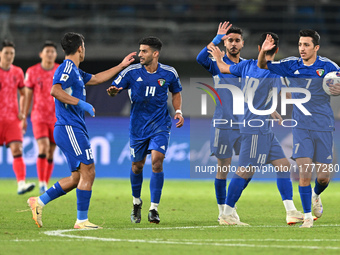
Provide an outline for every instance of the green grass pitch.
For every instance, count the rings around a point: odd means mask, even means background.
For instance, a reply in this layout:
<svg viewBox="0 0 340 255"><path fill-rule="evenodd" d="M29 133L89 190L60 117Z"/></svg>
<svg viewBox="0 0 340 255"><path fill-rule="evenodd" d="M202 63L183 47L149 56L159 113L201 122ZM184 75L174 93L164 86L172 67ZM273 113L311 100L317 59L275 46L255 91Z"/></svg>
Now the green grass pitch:
<svg viewBox="0 0 340 255"><path fill-rule="evenodd" d="M76 217L76 195L74 191L48 204L43 211L43 228L39 229L34 223L26 202L29 196L38 196L38 189L22 196L16 195L16 180L0 180L1 205L0 210L0 254L115 254L263 254L340 254L340 206L340 182L333 182L322 196L324 215L314 223L314 227L310 229L299 229L298 225L287 226L285 220L285 211L278 191L274 182L251 182L237 204L241 220L251 225L250 227L238 226L219 226L217 222L218 211L215 198L213 180L202 181L196 180L165 180L162 198L159 208L161 223L158 225L147 223L147 216L150 200L148 179L144 183L142 193L143 204L141 224L130 224L130 216L132 202L129 179L96 179L94 186L89 215L90 221L105 227L101 230L72 230ZM294 183L294 201L298 210L302 210L296 183Z"/></svg>

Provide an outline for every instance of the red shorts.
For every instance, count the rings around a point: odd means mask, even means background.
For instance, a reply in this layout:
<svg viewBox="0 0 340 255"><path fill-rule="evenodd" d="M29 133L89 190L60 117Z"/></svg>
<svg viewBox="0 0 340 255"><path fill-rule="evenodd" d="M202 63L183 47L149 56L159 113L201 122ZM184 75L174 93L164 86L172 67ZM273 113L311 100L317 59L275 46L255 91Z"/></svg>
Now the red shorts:
<svg viewBox="0 0 340 255"><path fill-rule="evenodd" d="M8 145L12 142L23 142L23 136L21 122L19 119L15 119L17 120L9 121L0 121L0 145L1 147L4 143L8 148Z"/></svg>
<svg viewBox="0 0 340 255"><path fill-rule="evenodd" d="M32 122L33 132L35 139L45 138L49 138L50 143L56 144L53 136L54 127L54 123L48 124L50 123L36 122Z"/></svg>

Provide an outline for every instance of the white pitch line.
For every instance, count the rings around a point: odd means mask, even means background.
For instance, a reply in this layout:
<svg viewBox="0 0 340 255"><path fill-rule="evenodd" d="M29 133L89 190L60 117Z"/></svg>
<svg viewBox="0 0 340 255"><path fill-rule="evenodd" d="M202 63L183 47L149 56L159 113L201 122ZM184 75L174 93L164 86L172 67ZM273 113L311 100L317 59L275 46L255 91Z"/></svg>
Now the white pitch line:
<svg viewBox="0 0 340 255"><path fill-rule="evenodd" d="M195 226L175 227L163 227L139 228L124 228L124 230L164 230L183 229L196 229L215 228L226 228L224 227L241 228L249 227L254 228L294 228L294 226L284 225L258 225L240 226L236 225L232 226L227 226L216 225L212 226ZM313 228L318 227L340 227L340 224L325 224L321 225L314 225Z"/></svg>
<svg viewBox="0 0 340 255"><path fill-rule="evenodd" d="M65 237L74 239L87 240L99 241L116 242L123 242L140 243L163 244L187 245L210 246L217 246L240 247L265 248L274 248L297 249L315 249L326 250L324 249L331 250L340 250L340 247L324 246L311 246L289 245L263 245L259 244L225 243L224 241L221 243L216 242L212 243L208 243L196 242L192 240L184 241L180 239L162 240L157 239L157 240L133 239L126 239L108 238L104 238L88 236L79 236L68 234L64 234L68 232L80 231L76 229L72 229L70 230L66 230L46 231L42 233L51 236Z"/></svg>

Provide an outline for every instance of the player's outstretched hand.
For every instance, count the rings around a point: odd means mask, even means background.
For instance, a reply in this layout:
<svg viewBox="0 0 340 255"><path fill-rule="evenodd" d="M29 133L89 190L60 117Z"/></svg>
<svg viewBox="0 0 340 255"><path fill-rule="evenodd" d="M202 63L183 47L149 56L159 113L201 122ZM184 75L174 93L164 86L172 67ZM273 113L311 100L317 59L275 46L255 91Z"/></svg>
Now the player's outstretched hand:
<svg viewBox="0 0 340 255"><path fill-rule="evenodd" d="M134 56L136 56L137 52L132 52L126 56L121 63L122 67L125 68L131 64L131 63L135 61Z"/></svg>
<svg viewBox="0 0 340 255"><path fill-rule="evenodd" d="M336 96L340 95L340 83L337 83L330 85L329 88L330 93L334 96Z"/></svg>
<svg viewBox="0 0 340 255"><path fill-rule="evenodd" d="M107 91L108 95L112 97L116 96L119 92L120 91L122 90L122 87L118 88L114 86L112 86L108 88Z"/></svg>
<svg viewBox="0 0 340 255"><path fill-rule="evenodd" d="M276 111L274 111L271 115L271 116L274 120L278 120L279 124L280 125L281 125L283 120L281 115Z"/></svg>
<svg viewBox="0 0 340 255"><path fill-rule="evenodd" d="M90 104L82 100L79 100L79 101L77 105L82 109L89 113L92 117L95 117L95 111L94 107Z"/></svg>
<svg viewBox="0 0 340 255"><path fill-rule="evenodd" d="M176 124L176 128L178 128L182 127L184 123L184 119L182 115L183 114L177 113L176 113L174 117L174 119L179 119L179 120Z"/></svg>
<svg viewBox="0 0 340 255"><path fill-rule="evenodd" d="M267 34L266 39L263 43L262 46L261 50L263 50L265 52L269 51L275 47L274 40L270 34Z"/></svg>
<svg viewBox="0 0 340 255"><path fill-rule="evenodd" d="M217 35L224 35L221 39L221 40L225 40L227 37L226 32L227 34L227 32L230 28L232 25L233 24L229 24L229 20L228 22L226 21L222 23L223 22L221 22L218 27Z"/></svg>
<svg viewBox="0 0 340 255"><path fill-rule="evenodd" d="M208 48L208 53L209 53L217 60L222 60L223 62L223 57L225 54L225 52L220 50L217 46L213 46L211 44Z"/></svg>

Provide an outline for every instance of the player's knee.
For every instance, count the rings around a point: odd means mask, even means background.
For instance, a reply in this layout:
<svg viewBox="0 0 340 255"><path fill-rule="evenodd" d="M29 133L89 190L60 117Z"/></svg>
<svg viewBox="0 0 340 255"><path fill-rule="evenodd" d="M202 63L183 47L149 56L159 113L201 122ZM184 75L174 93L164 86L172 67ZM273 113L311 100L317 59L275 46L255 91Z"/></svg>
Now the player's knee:
<svg viewBox="0 0 340 255"><path fill-rule="evenodd" d="M132 165L132 170L134 174L140 174L143 170L144 164L141 162L134 162Z"/></svg>
<svg viewBox="0 0 340 255"><path fill-rule="evenodd" d="M160 161L156 161L152 163L152 171L156 173L162 172L163 170L162 162Z"/></svg>
<svg viewBox="0 0 340 255"><path fill-rule="evenodd" d="M21 155L22 155L22 147L18 146L17 146L10 151L12 151L12 155L13 157L17 157Z"/></svg>
<svg viewBox="0 0 340 255"><path fill-rule="evenodd" d="M329 183L330 179L331 178L323 177L321 178L317 178L318 183L323 186L325 186Z"/></svg>

